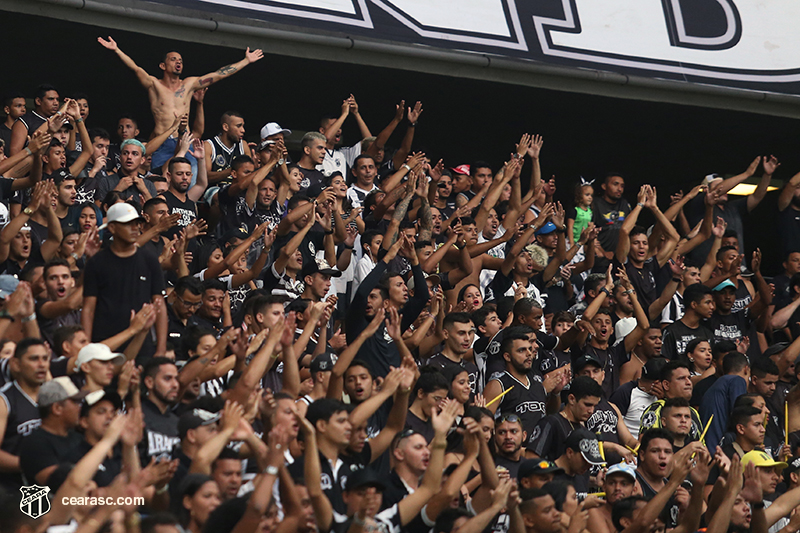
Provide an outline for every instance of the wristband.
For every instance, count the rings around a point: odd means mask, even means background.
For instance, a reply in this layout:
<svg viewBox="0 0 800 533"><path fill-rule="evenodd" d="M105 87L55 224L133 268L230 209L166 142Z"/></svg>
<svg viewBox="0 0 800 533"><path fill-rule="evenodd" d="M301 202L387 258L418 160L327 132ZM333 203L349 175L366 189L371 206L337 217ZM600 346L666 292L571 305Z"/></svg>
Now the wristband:
<svg viewBox="0 0 800 533"><path fill-rule="evenodd" d="M75 122L78 123L78 124L83 122L83 118L80 118L80 117L76 119Z"/></svg>
<svg viewBox="0 0 800 533"><path fill-rule="evenodd" d="M80 256L74 252L73 251L70 255L76 262L80 260Z"/></svg>
<svg viewBox="0 0 800 533"><path fill-rule="evenodd" d="M30 149L30 148L26 146L25 149L27 153L27 155L31 155L32 157L33 153Z"/></svg>
<svg viewBox="0 0 800 533"><path fill-rule="evenodd" d="M269 475L278 475L279 471L278 467L271 465L265 469L265 473Z"/></svg>
<svg viewBox="0 0 800 533"><path fill-rule="evenodd" d="M673 281L677 283L679 283L683 280L681 278L677 277L673 277L672 280Z"/></svg>
<svg viewBox="0 0 800 533"><path fill-rule="evenodd" d="M611 297L611 290L610 292L607 288L603 287L601 290L601 292L605 293L607 297Z"/></svg>
<svg viewBox="0 0 800 533"><path fill-rule="evenodd" d="M155 494L159 495L162 494L166 493L169 489L169 483L166 483L163 488L157 489L156 488Z"/></svg>
<svg viewBox="0 0 800 533"><path fill-rule="evenodd" d="M327 230L325 231L325 235L332 235L334 234L334 230L332 228L331 230Z"/></svg>
<svg viewBox="0 0 800 533"><path fill-rule="evenodd" d="M644 205L645 204L638 202L640 203L635 204L639 207L643 207Z"/></svg>
<svg viewBox="0 0 800 533"><path fill-rule="evenodd" d="M633 289L629 289L625 291L624 290L624 294L635 294L635 290Z"/></svg>
<svg viewBox="0 0 800 533"><path fill-rule="evenodd" d="M518 153L514 153L512 157L515 159L521 159L523 156Z"/></svg>
<svg viewBox="0 0 800 533"><path fill-rule="evenodd" d="M409 122L409 123L408 127L412 127L412 128L416 126L417 123L415 122Z"/></svg>
<svg viewBox="0 0 800 533"><path fill-rule="evenodd" d="M2 310L1 312L0 310L0 319L7 319L13 322L15 320L11 314L7 311L6 310Z"/></svg>
<svg viewBox="0 0 800 533"><path fill-rule="evenodd" d="M37 316L35 312L30 315L21 319L21 323L27 323L36 320Z"/></svg>
<svg viewBox="0 0 800 533"><path fill-rule="evenodd" d="M350 246L350 245L343 244L344 249L351 250L355 249L354 248L354 246Z"/></svg>
<svg viewBox="0 0 800 533"><path fill-rule="evenodd" d="M406 170L410 172L411 171L411 167L407 164L404 163L401 167L401 168L405 168Z"/></svg>
<svg viewBox="0 0 800 533"><path fill-rule="evenodd" d="M765 508L765 504L763 500L759 502L751 502L750 506L751 504L752 509L763 509Z"/></svg>

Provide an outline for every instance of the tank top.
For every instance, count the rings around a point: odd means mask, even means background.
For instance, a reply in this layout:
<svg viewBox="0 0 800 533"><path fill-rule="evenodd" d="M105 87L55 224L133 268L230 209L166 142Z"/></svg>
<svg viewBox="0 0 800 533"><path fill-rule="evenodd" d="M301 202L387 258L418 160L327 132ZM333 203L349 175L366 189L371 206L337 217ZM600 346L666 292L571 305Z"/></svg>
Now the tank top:
<svg viewBox="0 0 800 533"><path fill-rule="evenodd" d="M41 425L41 421L37 403L26 393L21 389L15 380L0 388L0 401L4 401L8 410L7 424L0 449L8 453L19 456L22 439ZM12 473L2 472L0 476L0 486L13 489L14 492L22 484L21 472Z"/></svg>
<svg viewBox="0 0 800 533"><path fill-rule="evenodd" d="M501 384L502 392L509 390L513 385L513 389L500 399L497 418L515 413L521 420L523 428L530 436L538 421L545 416L547 395L539 375L534 372L527 373L529 384L525 385L507 372L494 374L489 381L496 380Z"/></svg>
<svg viewBox="0 0 800 533"><path fill-rule="evenodd" d="M245 154L244 142L241 141L230 148L224 145L218 135L209 140L211 147L211 171L216 172L222 171L229 168L234 158Z"/></svg>

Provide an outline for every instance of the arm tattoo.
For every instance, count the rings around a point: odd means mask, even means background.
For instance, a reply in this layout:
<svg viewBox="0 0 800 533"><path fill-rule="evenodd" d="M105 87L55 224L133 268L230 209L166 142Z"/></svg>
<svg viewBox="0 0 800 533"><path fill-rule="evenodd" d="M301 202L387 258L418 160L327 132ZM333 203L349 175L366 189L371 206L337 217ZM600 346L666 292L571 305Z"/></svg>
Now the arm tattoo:
<svg viewBox="0 0 800 533"><path fill-rule="evenodd" d="M237 68L233 65L227 65L217 70L217 74L224 76L232 74L236 72Z"/></svg>
<svg viewBox="0 0 800 533"><path fill-rule="evenodd" d="M433 224L432 219L432 212L429 204L427 198L423 197L421 200L421 204L419 212L420 226L420 232L419 241L430 241L432 236L432 228Z"/></svg>
<svg viewBox="0 0 800 533"><path fill-rule="evenodd" d="M408 207L414 195L413 194L404 198L397 206L393 215L393 220L397 222L397 225L391 237L390 242L390 246L396 242L399 235L399 230L400 224L405 217L407 212Z"/></svg>
<svg viewBox="0 0 800 533"><path fill-rule="evenodd" d="M199 83L200 86L204 86L212 83L214 78L208 77L200 80Z"/></svg>

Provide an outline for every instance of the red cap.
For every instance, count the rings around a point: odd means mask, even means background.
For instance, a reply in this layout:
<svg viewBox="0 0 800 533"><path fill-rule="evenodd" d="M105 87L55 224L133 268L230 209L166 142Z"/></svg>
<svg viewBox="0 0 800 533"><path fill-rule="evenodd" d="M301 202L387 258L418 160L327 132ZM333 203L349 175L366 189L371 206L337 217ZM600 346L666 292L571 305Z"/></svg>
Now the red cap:
<svg viewBox="0 0 800 533"><path fill-rule="evenodd" d="M464 164L451 168L452 171L458 174L465 175L470 175L470 165Z"/></svg>

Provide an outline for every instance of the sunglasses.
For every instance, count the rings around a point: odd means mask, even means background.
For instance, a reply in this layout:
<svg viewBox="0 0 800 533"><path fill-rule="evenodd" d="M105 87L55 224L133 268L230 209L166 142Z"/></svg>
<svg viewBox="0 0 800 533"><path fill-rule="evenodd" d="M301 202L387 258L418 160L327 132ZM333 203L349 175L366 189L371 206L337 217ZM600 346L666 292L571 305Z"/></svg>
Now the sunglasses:
<svg viewBox="0 0 800 533"><path fill-rule="evenodd" d="M521 424L521 420L519 416L515 414L507 414L509 415L504 415L500 418L498 420L498 424L501 424L505 422L517 423Z"/></svg>
<svg viewBox="0 0 800 533"><path fill-rule="evenodd" d="M443 188L447 188L449 185L450 184L446 183L439 182L438 184L438 188L443 189Z"/></svg>

